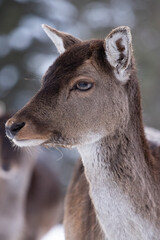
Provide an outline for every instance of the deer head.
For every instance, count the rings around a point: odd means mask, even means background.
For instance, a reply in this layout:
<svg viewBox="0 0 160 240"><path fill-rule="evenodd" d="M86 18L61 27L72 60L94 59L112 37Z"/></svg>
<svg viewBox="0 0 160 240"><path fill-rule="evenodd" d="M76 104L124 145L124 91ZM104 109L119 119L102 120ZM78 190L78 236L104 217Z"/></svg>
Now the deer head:
<svg viewBox="0 0 160 240"><path fill-rule="evenodd" d="M115 29L103 40L98 40L82 41L68 34L56 30L44 24L43 28L56 46L60 54L56 61L51 65L43 77L41 88L35 96L19 111L10 119L6 122L6 132L8 137L18 146L30 146L42 144L48 144L59 145L67 147L90 143L96 141L105 136L112 134L118 129L123 129L129 120L129 115L128 96L126 88L128 82L132 81L131 77L134 71L134 67L132 53L132 43L130 29L124 26Z"/></svg>

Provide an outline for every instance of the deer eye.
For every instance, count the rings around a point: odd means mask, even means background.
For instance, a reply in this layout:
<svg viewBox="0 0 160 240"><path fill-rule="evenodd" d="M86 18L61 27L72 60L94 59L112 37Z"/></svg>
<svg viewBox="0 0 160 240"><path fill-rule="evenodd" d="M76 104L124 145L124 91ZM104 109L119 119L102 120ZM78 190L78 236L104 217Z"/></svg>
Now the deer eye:
<svg viewBox="0 0 160 240"><path fill-rule="evenodd" d="M93 84L94 83L90 83L83 81L78 82L75 86L75 89L82 91L86 91L92 88Z"/></svg>

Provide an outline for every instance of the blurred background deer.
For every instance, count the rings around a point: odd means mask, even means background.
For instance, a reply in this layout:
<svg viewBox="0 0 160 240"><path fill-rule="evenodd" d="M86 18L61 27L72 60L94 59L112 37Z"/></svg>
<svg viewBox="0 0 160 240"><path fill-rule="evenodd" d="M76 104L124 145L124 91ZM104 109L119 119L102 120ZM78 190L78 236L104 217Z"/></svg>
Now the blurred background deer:
<svg viewBox="0 0 160 240"><path fill-rule="evenodd" d="M48 159L44 154L43 157L38 156L38 149L30 149L30 152L26 149L20 149L13 147L9 140L6 138L5 133L4 124L10 115L3 115L0 119L0 239L5 240L38 240L53 226L60 223L62 221L63 213L63 197L61 184L57 176L49 166L48 163ZM42 156L42 149L41 154Z"/></svg>

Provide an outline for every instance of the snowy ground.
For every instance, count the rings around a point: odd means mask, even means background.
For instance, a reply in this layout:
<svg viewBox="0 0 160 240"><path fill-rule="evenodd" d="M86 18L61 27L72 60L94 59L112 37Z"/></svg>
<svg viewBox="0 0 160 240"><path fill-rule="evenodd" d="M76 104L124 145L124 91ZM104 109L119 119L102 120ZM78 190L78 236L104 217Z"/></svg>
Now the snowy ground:
<svg viewBox="0 0 160 240"><path fill-rule="evenodd" d="M65 240L64 234L64 230L63 225L57 225L57 226L51 229L41 240Z"/></svg>

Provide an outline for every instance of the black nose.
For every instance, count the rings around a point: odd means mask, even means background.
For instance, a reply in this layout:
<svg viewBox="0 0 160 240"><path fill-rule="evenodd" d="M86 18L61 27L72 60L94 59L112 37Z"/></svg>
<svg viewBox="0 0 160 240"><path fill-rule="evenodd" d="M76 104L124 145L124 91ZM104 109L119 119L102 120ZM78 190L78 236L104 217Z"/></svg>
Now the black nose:
<svg viewBox="0 0 160 240"><path fill-rule="evenodd" d="M6 126L5 128L6 130L6 134L9 138L13 138L25 125L25 123L23 122L21 123L13 123L10 127Z"/></svg>

